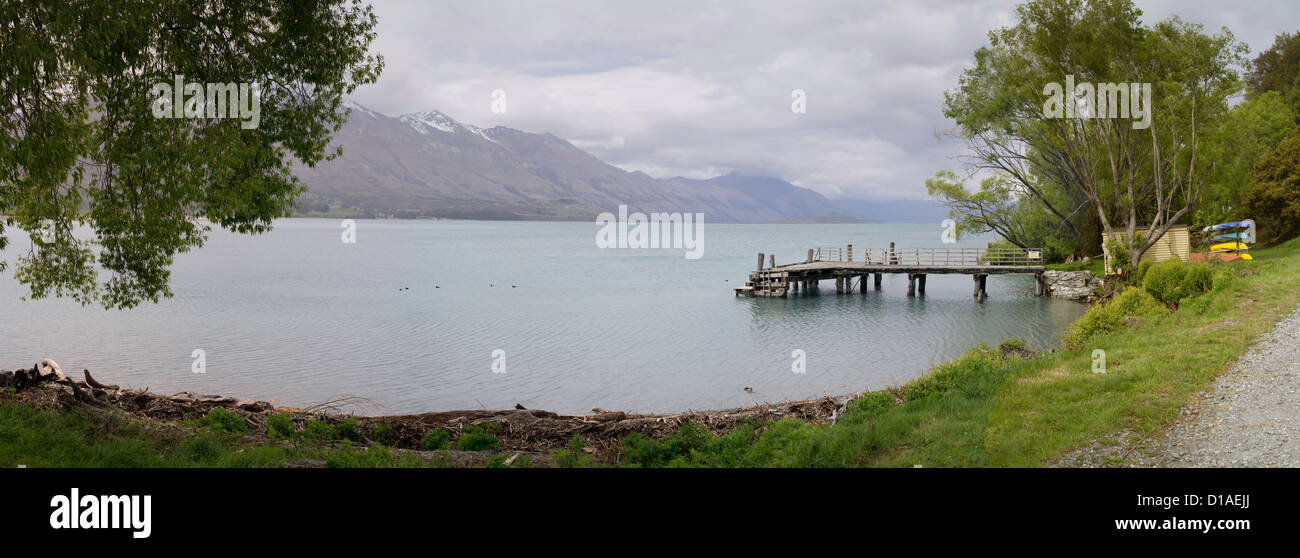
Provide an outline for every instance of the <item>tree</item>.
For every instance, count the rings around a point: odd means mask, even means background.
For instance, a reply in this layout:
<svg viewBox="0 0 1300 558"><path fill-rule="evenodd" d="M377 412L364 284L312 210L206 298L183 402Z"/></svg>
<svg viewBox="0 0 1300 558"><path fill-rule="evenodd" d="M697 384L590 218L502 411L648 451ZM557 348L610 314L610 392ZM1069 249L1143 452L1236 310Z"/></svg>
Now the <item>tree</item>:
<svg viewBox="0 0 1300 558"><path fill-rule="evenodd" d="M995 232L1011 243L1025 249L1031 241L1014 217L1017 212L1018 202L1005 176L990 176L982 181L980 190L973 193L968 191L959 177L950 171L940 171L935 177L926 180L927 193L939 198L951 209L950 216L954 218L958 234L966 232L980 233Z"/></svg>
<svg viewBox="0 0 1300 558"><path fill-rule="evenodd" d="M32 245L16 262L15 277L29 288L31 297L69 296L85 304L97 302L108 308L129 307L171 295L169 269L176 254L201 246L210 228L203 220L242 234L269 231L274 218L287 215L302 187L289 170L294 158L310 166L341 153L326 150L331 135L346 120L339 101L359 85L374 82L383 66L382 58L368 53L376 21L372 8L354 0L228 0L222 1L160 0L152 2L117 0L0 0L0 191L0 250L7 245L3 225L26 230ZM252 119L226 118L183 88L181 119L165 117L172 104L154 86L179 82L203 89L205 84L243 84L249 93L238 104L249 109L259 106L256 127L247 127Z"/></svg>
<svg viewBox="0 0 1300 558"><path fill-rule="evenodd" d="M1227 98L1241 90L1241 80L1232 68L1244 63L1245 48L1227 31L1207 37L1198 26L1173 17L1148 28L1139 23L1141 12L1128 0L1036 0L1017 6L1018 25L990 32L990 46L977 50L975 66L964 72L957 90L947 93L944 113L956 121L974 156L976 168L998 171L1016 165L1030 171L1010 174L1030 187L1027 177L1042 176L1065 185L1087 202L1102 228L1127 230L1125 247L1135 263L1174 224L1189 216L1199 198L1209 163L1200 152L1202 131L1227 113ZM1095 93L1060 98L1062 83L1088 83ZM1126 100L1133 101L1131 119L1116 119ZM1151 234L1135 235L1139 222L1149 225ZM1052 109L1064 109L1064 118L1053 114Z"/></svg>
<svg viewBox="0 0 1300 558"><path fill-rule="evenodd" d="M1272 91L1279 92L1291 105L1293 111L1300 117L1300 32L1294 33L1283 32L1277 36L1274 43L1269 49L1262 52L1254 59L1253 69L1248 75L1247 79L1252 95L1262 94Z"/></svg>
<svg viewBox="0 0 1300 558"><path fill-rule="evenodd" d="M1250 185L1245 197L1245 208L1257 223L1262 238L1270 242L1276 242L1300 235L1300 127L1291 131L1276 148L1264 156L1252 169Z"/></svg>
<svg viewBox="0 0 1300 558"><path fill-rule="evenodd" d="M1274 149L1295 124L1295 115L1278 91L1271 91L1255 96L1232 108L1227 116L1217 121L1206 131L1203 146L1204 158L1219 162L1207 175L1202 201L1196 208L1194 223L1212 224L1249 218L1243 212L1244 198L1250 182L1252 168L1265 154Z"/></svg>

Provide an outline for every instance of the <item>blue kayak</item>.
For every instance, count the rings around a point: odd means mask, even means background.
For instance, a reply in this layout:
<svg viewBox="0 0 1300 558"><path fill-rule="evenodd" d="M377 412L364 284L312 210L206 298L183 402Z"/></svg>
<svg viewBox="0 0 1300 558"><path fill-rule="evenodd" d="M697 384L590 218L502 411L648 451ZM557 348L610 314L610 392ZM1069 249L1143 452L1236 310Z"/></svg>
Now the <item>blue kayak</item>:
<svg viewBox="0 0 1300 558"><path fill-rule="evenodd" d="M1248 219L1242 221L1226 223L1205 227L1202 232L1212 232L1242 228L1255 228L1255 221Z"/></svg>
<svg viewBox="0 0 1300 558"><path fill-rule="evenodd" d="M1247 230L1242 232L1225 234L1215 236L1210 239L1212 241L1220 241L1239 240L1243 242L1251 242L1251 235Z"/></svg>

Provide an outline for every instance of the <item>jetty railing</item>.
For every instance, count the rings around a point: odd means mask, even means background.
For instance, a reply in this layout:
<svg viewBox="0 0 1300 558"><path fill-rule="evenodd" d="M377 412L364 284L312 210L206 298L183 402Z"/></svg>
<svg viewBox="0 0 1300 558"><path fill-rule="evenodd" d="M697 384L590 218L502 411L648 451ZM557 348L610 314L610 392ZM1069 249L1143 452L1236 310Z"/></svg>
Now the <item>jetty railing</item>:
<svg viewBox="0 0 1300 558"><path fill-rule="evenodd" d="M851 244L844 247L816 247L813 261L830 262L861 262L875 264L943 266L1035 266L1043 265L1042 250L1034 248L1025 249L1015 248L855 248Z"/></svg>

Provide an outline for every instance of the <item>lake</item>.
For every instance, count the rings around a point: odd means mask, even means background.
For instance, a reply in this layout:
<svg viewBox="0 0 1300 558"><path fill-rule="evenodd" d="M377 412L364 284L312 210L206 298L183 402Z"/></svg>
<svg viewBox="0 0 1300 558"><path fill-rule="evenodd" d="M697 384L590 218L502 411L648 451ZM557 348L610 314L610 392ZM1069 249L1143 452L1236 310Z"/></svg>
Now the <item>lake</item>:
<svg viewBox="0 0 1300 558"><path fill-rule="evenodd" d="M969 275L931 275L924 297L906 298L906 275L885 275L882 291L837 296L830 280L817 293L770 299L736 298L730 289L743 284L760 251L776 255L779 264L805 259L807 248L822 246L888 247L983 247L990 237L968 237L953 245L942 245L939 224L738 225L705 223L702 258L686 259L681 249L597 249L595 223L357 220L355 243L344 244L340 219L286 219L265 236L240 236L215 228L206 247L178 256L173 273L174 298L124 311L109 311L64 300L21 301L25 290L7 273L0 281L0 369L22 368L49 356L78 377L88 367L99 381L160 392L194 391L304 406L341 398L358 398L349 409L372 414L523 406L564 412L588 412L593 406L639 413L715 409L843 394L900 384L978 344L1022 336L1033 349L1050 348L1086 305L1033 295L1033 276L989 276L987 303L974 302ZM11 228L7 260L28 249L25 235ZM793 350L806 354L806 373L792 373ZM202 350L204 372L194 373L195 350Z"/></svg>

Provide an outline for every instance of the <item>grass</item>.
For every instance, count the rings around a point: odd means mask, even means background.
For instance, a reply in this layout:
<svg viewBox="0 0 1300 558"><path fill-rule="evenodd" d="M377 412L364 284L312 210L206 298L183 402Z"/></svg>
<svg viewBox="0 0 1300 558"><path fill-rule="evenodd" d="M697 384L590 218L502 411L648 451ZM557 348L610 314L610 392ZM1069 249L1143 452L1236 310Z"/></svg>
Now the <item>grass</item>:
<svg viewBox="0 0 1300 558"><path fill-rule="evenodd" d="M43 412L17 402L10 393L0 397L0 467L26 466L31 467L278 467L288 462L307 459L322 461L330 467L400 467L439 466L439 461L426 461L381 447L357 447L347 440L327 447L287 443L263 443L229 432L232 422L215 410L206 417L172 430L149 427L136 420L112 415L98 415L82 410L62 412Z"/></svg>

